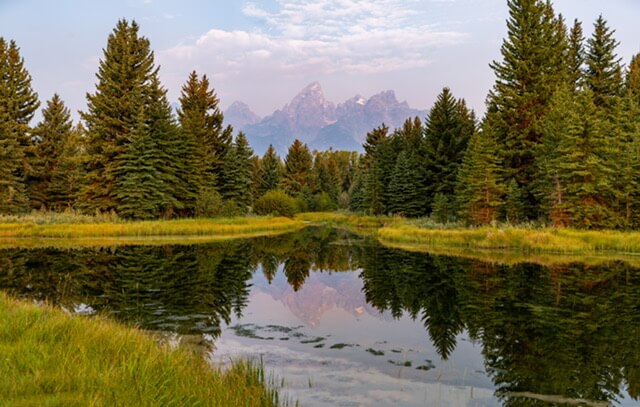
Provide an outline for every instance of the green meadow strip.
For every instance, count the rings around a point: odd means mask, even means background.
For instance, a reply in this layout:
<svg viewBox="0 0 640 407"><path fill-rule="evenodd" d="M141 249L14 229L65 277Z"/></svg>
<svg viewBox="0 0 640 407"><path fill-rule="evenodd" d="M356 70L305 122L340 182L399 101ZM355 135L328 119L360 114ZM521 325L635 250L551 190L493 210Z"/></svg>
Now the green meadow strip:
<svg viewBox="0 0 640 407"><path fill-rule="evenodd" d="M151 237L174 236L220 236L253 235L263 233L292 231L305 226L302 222L283 217L236 217L238 218L165 220L133 222L73 223L44 223L22 222L0 223L0 238L77 238L100 237Z"/></svg>

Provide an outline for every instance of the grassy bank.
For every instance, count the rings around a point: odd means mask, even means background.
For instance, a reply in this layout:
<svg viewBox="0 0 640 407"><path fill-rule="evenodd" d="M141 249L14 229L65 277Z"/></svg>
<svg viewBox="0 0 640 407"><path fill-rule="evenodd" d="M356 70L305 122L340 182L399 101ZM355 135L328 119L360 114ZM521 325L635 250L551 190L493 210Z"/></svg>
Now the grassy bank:
<svg viewBox="0 0 640 407"><path fill-rule="evenodd" d="M0 405L25 406L142 406L150 405L261 406L278 405L278 394L264 386L264 374L261 367L244 362L236 364L226 372L213 369L202 357L184 350L160 346L153 338L137 330L124 327L100 318L71 317L62 311L13 300L0 292L0 395Z"/></svg>
<svg viewBox="0 0 640 407"><path fill-rule="evenodd" d="M391 225L403 222L402 218L383 216L372 216L338 212L311 212L309 213L302 213L295 216L295 219L301 221L317 225L323 225L335 227L343 227L364 232L374 232L378 229L386 225Z"/></svg>
<svg viewBox="0 0 640 407"><path fill-rule="evenodd" d="M32 221L17 219L11 222L0 223L0 238L64 238L127 237L131 238L154 237L210 236L233 237L245 237L271 233L292 231L305 226L302 222L283 217L236 217L234 218L162 220L152 221L126 222L121 221L88 223L63 222L59 223L49 222L36 223Z"/></svg>
<svg viewBox="0 0 640 407"><path fill-rule="evenodd" d="M405 224L380 228L377 233L378 239L383 243L426 248L461 248L491 250L515 250L525 253L550 253L571 254L594 253L640 253L640 232L602 231L586 231L570 229L542 229L494 228L452 229L431 229Z"/></svg>

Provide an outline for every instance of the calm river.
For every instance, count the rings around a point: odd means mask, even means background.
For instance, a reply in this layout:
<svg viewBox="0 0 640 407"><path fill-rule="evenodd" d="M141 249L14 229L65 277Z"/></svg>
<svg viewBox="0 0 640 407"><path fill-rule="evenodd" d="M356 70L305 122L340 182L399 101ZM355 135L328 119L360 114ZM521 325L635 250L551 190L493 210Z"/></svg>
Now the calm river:
<svg viewBox="0 0 640 407"><path fill-rule="evenodd" d="M217 364L243 357L261 359L285 394L307 406L636 406L640 405L640 269L623 262L610 262L593 265L570 263L545 267L533 264L495 265L473 260L420 254L385 248L371 240L333 229L310 228L296 233L274 237L196 245L126 246L112 248L46 249L0 249L0 288L17 297L52 302L72 312L84 314L101 313L156 333L165 340L194 347Z"/></svg>

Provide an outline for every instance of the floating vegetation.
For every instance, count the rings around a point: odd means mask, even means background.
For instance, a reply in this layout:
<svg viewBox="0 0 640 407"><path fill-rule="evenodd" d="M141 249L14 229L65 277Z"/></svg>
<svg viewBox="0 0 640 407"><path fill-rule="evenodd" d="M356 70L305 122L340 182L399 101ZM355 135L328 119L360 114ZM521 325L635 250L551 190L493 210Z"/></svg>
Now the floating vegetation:
<svg viewBox="0 0 640 407"><path fill-rule="evenodd" d="M244 324L240 325L236 325L229 327L234 331L237 336L251 338L251 339L268 340L272 340L276 338L272 337L264 337L256 334L256 329L259 329L253 324Z"/></svg>
<svg viewBox="0 0 640 407"><path fill-rule="evenodd" d="M352 344L340 343L336 343L329 348L332 349L342 349L346 347L351 347L356 346Z"/></svg>
<svg viewBox="0 0 640 407"><path fill-rule="evenodd" d="M317 337L313 339L301 340L300 343L304 344L308 344L321 342L325 340L327 338L321 337Z"/></svg>
<svg viewBox="0 0 640 407"><path fill-rule="evenodd" d="M322 343L318 343L320 344L317 344L313 347L316 348L323 348L324 346L324 344Z"/></svg>
<svg viewBox="0 0 640 407"><path fill-rule="evenodd" d="M410 367L412 366L412 362L411 361L397 362L392 360L388 360L388 362L394 365L402 367Z"/></svg>
<svg viewBox="0 0 640 407"><path fill-rule="evenodd" d="M385 354L384 351L381 350L377 350L372 348L368 348L367 350L366 348L366 352L368 352L376 356L383 356Z"/></svg>

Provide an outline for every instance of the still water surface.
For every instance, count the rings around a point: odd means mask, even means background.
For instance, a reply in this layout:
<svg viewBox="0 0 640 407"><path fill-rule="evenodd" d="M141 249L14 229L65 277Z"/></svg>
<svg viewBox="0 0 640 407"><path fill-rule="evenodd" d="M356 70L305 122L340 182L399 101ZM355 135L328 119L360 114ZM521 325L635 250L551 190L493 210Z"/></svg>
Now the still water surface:
<svg viewBox="0 0 640 407"><path fill-rule="evenodd" d="M599 406L638 406L640 394L640 270L620 261L590 265L570 263L546 267L534 264L494 265L473 260L413 253L382 247L373 241L336 230L310 228L289 235L200 245L130 246L69 250L47 249L0 249L0 288L18 297L51 302L77 313L103 313L154 332L168 340L195 347L213 361L226 363L239 357L261 357L266 368L284 382L283 392L307 406L555 406L576 405Z"/></svg>

